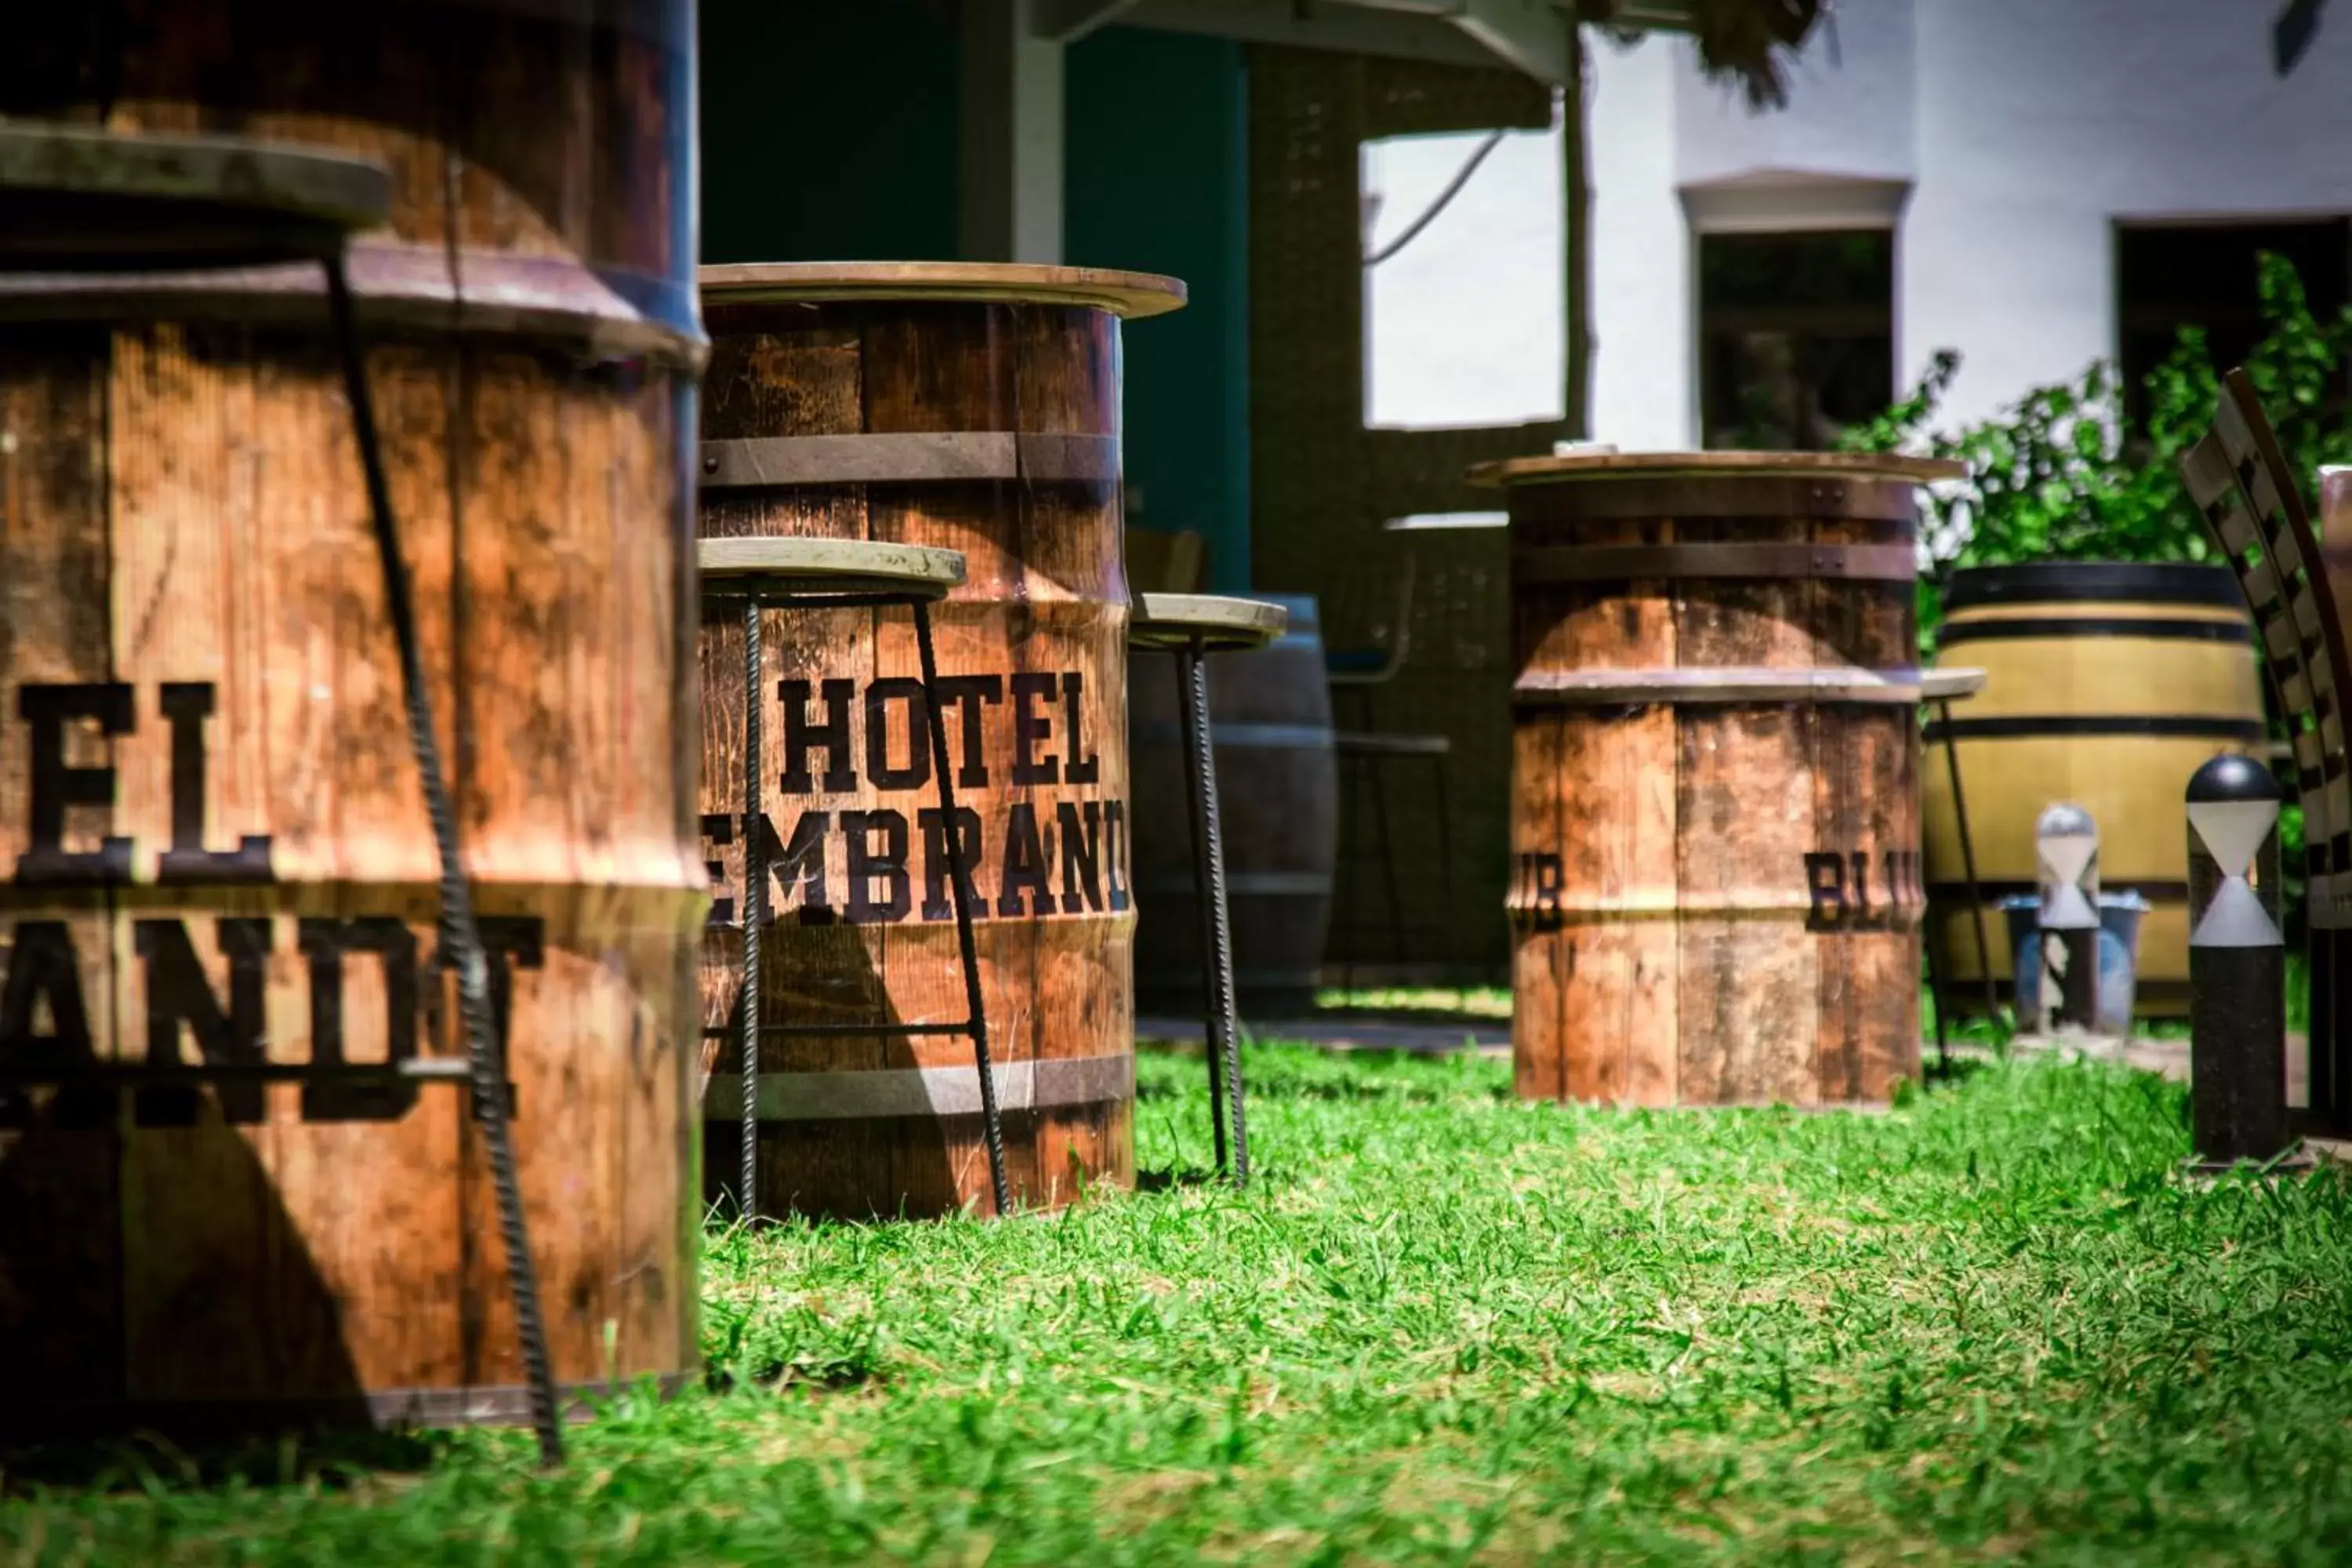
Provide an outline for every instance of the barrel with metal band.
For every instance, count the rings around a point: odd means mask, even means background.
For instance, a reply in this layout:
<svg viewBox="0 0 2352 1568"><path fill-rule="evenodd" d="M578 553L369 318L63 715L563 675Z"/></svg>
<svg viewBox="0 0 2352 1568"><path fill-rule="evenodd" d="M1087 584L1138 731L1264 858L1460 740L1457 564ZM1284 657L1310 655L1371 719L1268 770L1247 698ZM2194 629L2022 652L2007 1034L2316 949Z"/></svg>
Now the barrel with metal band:
<svg viewBox="0 0 2352 1568"><path fill-rule="evenodd" d="M1244 1014L1260 1017L1300 1016L1311 1010L1331 918L1338 788L1331 710L1316 599L1310 596L1260 595L1287 612L1286 630L1263 648L1209 654L1211 734L1219 784L1238 1005ZM1137 941L1137 985L1142 1006L1181 1015L1197 1004L1204 962L1179 717L1180 693L1168 659L1136 660L1130 671L1130 742L1135 781L1137 879L1147 910Z"/></svg>
<svg viewBox="0 0 2352 1568"><path fill-rule="evenodd" d="M0 283L0 862L10 869L0 1043L0 1336L14 1366L0 1425L209 1426L333 1418L430 1423L523 1416L525 1366L485 1129L464 1086L466 1045L441 931L440 860L404 711L403 668L321 268L251 257L233 267L8 271ZM708 897L692 828L689 459L702 345L693 291L692 19L685 5L591 7L489 0L336 8L271 0L131 1L14 10L0 62L0 123L52 119L120 133L223 135L365 155L389 171L388 221L352 242L348 263L383 457L504 1058L508 1110L555 1381L572 1387L683 1376L695 1363L694 951Z"/></svg>
<svg viewBox="0 0 2352 1568"><path fill-rule="evenodd" d="M1663 1105L1881 1103L1919 1070L1918 673L1916 668L1916 486L1958 474L1955 464L1877 457L1712 452L1584 455L1513 460L1473 471L1507 491L1511 536L1515 731L1509 916L1515 937L1514 1079L1522 1097Z"/></svg>
<svg viewBox="0 0 2352 1568"><path fill-rule="evenodd" d="M1132 1181L1134 886L1125 707L1129 599L1124 570L1118 368L1121 319L1176 309L1184 294L1174 279L1074 268L929 263L721 265L701 274L715 349L707 385L700 525L704 536L824 535L952 549L965 557L965 579L931 610L961 843L973 868L973 928L1009 1180L1017 1203L1061 1205L1088 1184ZM765 617L763 854L771 874L761 963L759 1213L933 1215L988 1199L979 1078L960 1024L967 1013L946 855L950 828L935 798L913 624L904 611L773 611ZM743 632L739 616L720 613L703 623L706 852L721 886L740 885L742 863ZM740 926L730 900L705 933L704 1018L717 1068L706 1104L709 1193L740 1165Z"/></svg>
<svg viewBox="0 0 2352 1568"><path fill-rule="evenodd" d="M2051 802L2075 801L2100 825L2103 884L2109 892L2138 894L2151 905L2141 929L2134 1010L2146 1016L2185 1016L2188 998L2185 848L2178 828L2179 801L2191 773L2219 749L2258 750L2265 733L2260 672L2243 601L2227 569L2201 564L2054 563L1960 570L1950 579L1937 658L1985 670L1984 691L1950 722L1968 809L1997 980L2005 987L2012 970L2000 900L2035 892L2034 820ZM1961 858L1948 774L1935 768L1923 780L1930 924L1956 1008L1976 1012L1983 971ZM1929 725L1931 743L1948 735L1941 718Z"/></svg>

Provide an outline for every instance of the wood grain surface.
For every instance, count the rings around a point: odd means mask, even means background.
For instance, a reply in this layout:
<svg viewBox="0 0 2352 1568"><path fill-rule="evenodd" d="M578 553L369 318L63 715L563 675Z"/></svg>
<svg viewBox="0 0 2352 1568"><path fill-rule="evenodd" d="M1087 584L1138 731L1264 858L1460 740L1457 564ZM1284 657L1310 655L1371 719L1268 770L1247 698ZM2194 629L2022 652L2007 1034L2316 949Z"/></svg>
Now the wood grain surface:
<svg viewBox="0 0 2352 1568"><path fill-rule="evenodd" d="M8 871L5 1003L0 1005L0 1341L17 1352L2 1423L51 1432L85 1425L520 1415L522 1371L484 1146L459 1083L403 1079L383 1068L462 1053L453 984L436 952L436 858L404 721L399 668L339 367L318 311L256 310L245 276L173 279L163 293L87 294L0 313L0 858ZM559 1384L678 1377L697 1363L693 953L708 896L694 842L689 478L697 353L679 67L693 47L682 7L642 28L591 32L547 11L485 4L346 9L247 0L199 6L128 0L97 30L71 5L14 18L0 111L121 129L235 132L366 153L392 169L392 218L363 253L432 256L456 299L520 257L605 279L647 303L628 312L663 353L628 361L587 352L580 321L541 334L499 310L408 320L367 353L435 711L502 1023L520 1172Z"/></svg>
<svg viewBox="0 0 2352 1568"><path fill-rule="evenodd" d="M1525 475L1548 479L1562 462L1593 468L1576 482L1510 485L1513 555L1547 563L1545 571L1514 575L1513 875L1507 907L1515 934L1514 1079L1520 1096L1641 1105L1881 1102L1918 1067L1918 742L1912 584L1841 574L1833 563L1910 544L1910 475L1778 454L1769 465L1702 454L1613 464L1599 458L1546 459ZM1724 552L1781 574L1632 577L1557 570L1559 559L1587 551L1603 562L1701 562ZM1711 671L1737 695L1708 691Z"/></svg>

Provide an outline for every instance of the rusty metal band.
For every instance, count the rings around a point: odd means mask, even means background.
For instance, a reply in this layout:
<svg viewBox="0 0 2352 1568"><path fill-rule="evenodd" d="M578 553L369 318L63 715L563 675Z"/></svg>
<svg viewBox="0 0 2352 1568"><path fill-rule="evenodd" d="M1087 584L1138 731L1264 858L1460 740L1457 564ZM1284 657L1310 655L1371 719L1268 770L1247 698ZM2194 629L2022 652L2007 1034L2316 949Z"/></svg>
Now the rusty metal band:
<svg viewBox="0 0 2352 1568"><path fill-rule="evenodd" d="M1120 476L1120 441L1117 436L1000 432L827 434L824 435L709 441L701 446L700 487L705 492L814 485L953 481L1113 482Z"/></svg>
<svg viewBox="0 0 2352 1568"><path fill-rule="evenodd" d="M1655 545L1565 545L1518 550L1511 556L1514 583L1534 584L1651 579L1790 579L1832 578L1908 583L1917 579L1917 555L1912 544L1819 545L1723 542Z"/></svg>
<svg viewBox="0 0 2352 1568"><path fill-rule="evenodd" d="M983 1109L977 1068L967 1067L763 1074L759 1078L757 1111L760 1121L782 1122L979 1116ZM1134 1058L1122 1054L998 1063L993 1068L1000 1106L1007 1112L1129 1100L1134 1095ZM742 1091L739 1082L715 1075L706 1089L704 1118L730 1121L740 1114Z"/></svg>
<svg viewBox="0 0 2352 1568"><path fill-rule="evenodd" d="M465 251L454 269L444 248L370 241L352 246L347 262L359 322L372 331L537 339L593 359L646 359L698 373L709 353L692 286L669 279L593 267L572 258ZM324 281L316 264L298 263L236 268L86 274L22 272L0 276L0 321L181 321L322 331L326 311Z"/></svg>
<svg viewBox="0 0 2352 1568"><path fill-rule="evenodd" d="M1920 701L1920 675L1916 669L1794 669L1760 668L1694 668L1675 669L1596 669L1531 672L1515 681L1512 696L1517 706L1616 707L1669 702L1683 705L1800 701L1909 706Z"/></svg>
<svg viewBox="0 0 2352 1568"><path fill-rule="evenodd" d="M1227 871L1226 883L1229 893L1252 897L1328 898L1334 890L1334 877L1329 873L1271 871ZM1136 890L1145 898L1190 898L1197 896L1198 889L1192 871L1141 878Z"/></svg>
<svg viewBox="0 0 2352 1568"><path fill-rule="evenodd" d="M1632 921L1685 920L1723 921L1805 921L1812 911L1811 902L1801 897L1790 901L1725 901L1714 903L1691 903L1685 896L1682 900L1602 905L1540 907L1523 901L1506 901L1507 919L1516 927L1538 931L1566 925L1601 925ZM1893 930L1924 922L1928 906L1923 899L1873 901L1867 912Z"/></svg>
<svg viewBox="0 0 2352 1568"><path fill-rule="evenodd" d="M1916 523L1916 488L1908 480L1743 475L1704 478L1695 476L1594 479L1576 483L1528 483L1510 486L1507 499L1513 524L1614 520L1801 520L1898 524L1906 531Z"/></svg>

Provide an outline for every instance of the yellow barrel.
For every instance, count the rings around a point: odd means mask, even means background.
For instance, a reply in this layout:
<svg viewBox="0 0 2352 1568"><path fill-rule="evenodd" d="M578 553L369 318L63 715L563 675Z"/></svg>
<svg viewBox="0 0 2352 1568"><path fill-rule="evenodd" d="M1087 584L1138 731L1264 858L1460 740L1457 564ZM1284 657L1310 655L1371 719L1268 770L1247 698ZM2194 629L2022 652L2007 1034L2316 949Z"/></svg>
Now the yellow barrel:
<svg viewBox="0 0 2352 1568"><path fill-rule="evenodd" d="M2099 826L2102 888L2138 892L2152 905L2141 927L2136 1011L2141 1016L2184 1017L2188 1005L2185 791L2189 775L2217 752L2261 752L2265 718L2252 627L2232 574L2219 565L2064 563L1964 570L1952 578L1937 658L1986 670L1982 693L1950 709L1996 978L2006 982L2013 967L1998 900L2034 890L2034 821L2048 804L2070 800L2088 809ZM1921 777L1931 930L1948 1005L1956 1011L1980 1011L1982 963L1970 915L1941 726L1932 714Z"/></svg>

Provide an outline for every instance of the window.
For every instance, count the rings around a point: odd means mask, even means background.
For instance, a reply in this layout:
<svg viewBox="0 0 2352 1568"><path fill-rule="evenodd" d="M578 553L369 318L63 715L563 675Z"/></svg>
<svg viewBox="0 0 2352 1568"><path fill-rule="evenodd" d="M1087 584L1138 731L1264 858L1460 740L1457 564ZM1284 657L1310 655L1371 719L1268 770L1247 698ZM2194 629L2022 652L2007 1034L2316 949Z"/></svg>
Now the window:
<svg viewBox="0 0 2352 1568"><path fill-rule="evenodd" d="M2240 364L2263 334L2258 291L2258 257L2263 250L2279 254L2295 265L2314 314L2326 321L2346 304L2352 271L2352 229L2343 218L2212 224L2120 223L2116 226L2117 346L2127 415L2136 424L2147 416L2145 377L2172 353L2180 328L2200 325L2207 333L2209 352L2217 372Z"/></svg>
<svg viewBox="0 0 2352 1568"><path fill-rule="evenodd" d="M1698 238L1702 437L1705 447L1774 450L1819 450L1832 447L1843 427L1877 415L1894 400L1894 235L1889 229L1701 235Z"/></svg>

